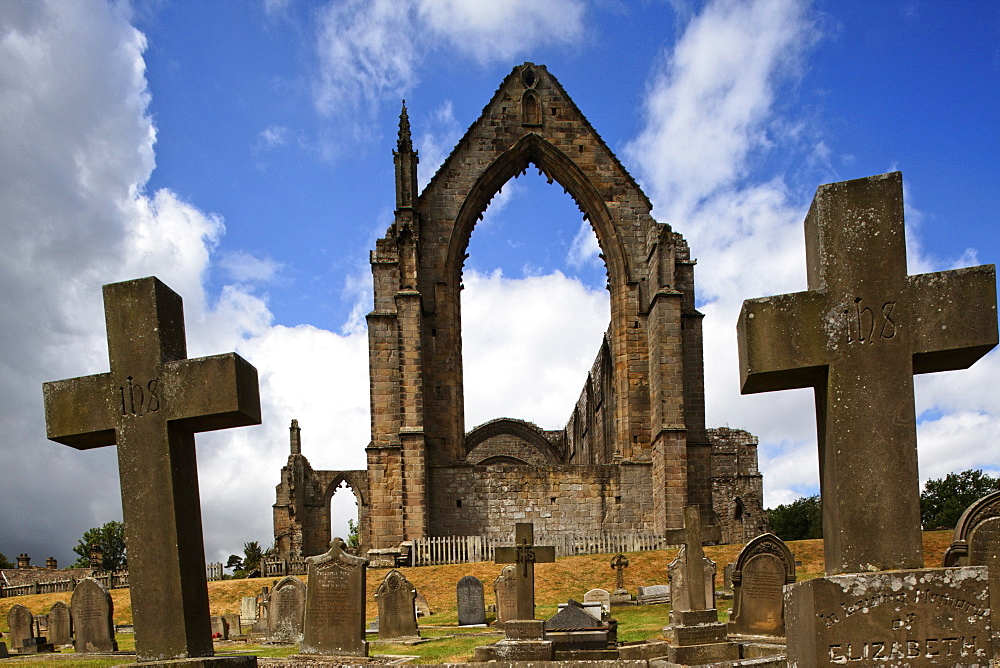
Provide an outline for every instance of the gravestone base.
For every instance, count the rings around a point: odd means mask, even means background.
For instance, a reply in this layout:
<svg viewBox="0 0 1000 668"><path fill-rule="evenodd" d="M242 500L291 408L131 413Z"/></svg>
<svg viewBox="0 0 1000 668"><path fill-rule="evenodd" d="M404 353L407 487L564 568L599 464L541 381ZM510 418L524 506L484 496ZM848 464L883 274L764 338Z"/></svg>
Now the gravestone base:
<svg viewBox="0 0 1000 668"><path fill-rule="evenodd" d="M635 605L635 602L632 601L631 596L626 589L619 589L611 592L610 603L613 606L618 606Z"/></svg>
<svg viewBox="0 0 1000 668"><path fill-rule="evenodd" d="M902 570L829 576L787 586L785 590L786 627L789 665L827 666L855 662L896 664L901 661L914 668L919 666L988 664L995 650L991 640L988 572L985 566Z"/></svg>
<svg viewBox="0 0 1000 668"><path fill-rule="evenodd" d="M256 668L258 664L256 656L215 656L213 657L201 657L160 661L124 664L118 668L158 668L162 667L201 668Z"/></svg>
<svg viewBox="0 0 1000 668"><path fill-rule="evenodd" d="M23 640L22 646L19 651L20 654L33 654L54 653L55 649L53 644L48 642L45 637L36 637Z"/></svg>
<svg viewBox="0 0 1000 668"><path fill-rule="evenodd" d="M670 643L666 657L669 662L684 665L694 665L739 659L739 644L728 641L726 625L718 621L718 612L715 608L706 610L683 611L677 610L671 612L671 625L662 630Z"/></svg>
<svg viewBox="0 0 1000 668"><path fill-rule="evenodd" d="M550 661L554 659L554 647L552 642L544 639L545 633L543 620L508 620L505 624L505 638L491 645L477 647L475 651L475 661Z"/></svg>

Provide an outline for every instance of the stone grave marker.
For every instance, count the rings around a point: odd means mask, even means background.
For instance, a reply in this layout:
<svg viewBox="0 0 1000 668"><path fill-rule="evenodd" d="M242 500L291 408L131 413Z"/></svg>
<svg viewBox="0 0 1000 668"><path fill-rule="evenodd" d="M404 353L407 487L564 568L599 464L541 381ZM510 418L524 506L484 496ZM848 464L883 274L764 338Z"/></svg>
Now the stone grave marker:
<svg viewBox="0 0 1000 668"><path fill-rule="evenodd" d="M483 582L473 575L466 575L457 583L456 592L458 619L458 626L486 625L484 590Z"/></svg>
<svg viewBox="0 0 1000 668"><path fill-rule="evenodd" d="M399 570L392 569L387 574L377 589L375 595L378 608L379 624L378 636L380 640L411 637L419 637L419 632L417 626L414 601L416 596L416 589Z"/></svg>
<svg viewBox="0 0 1000 668"><path fill-rule="evenodd" d="M637 605L650 605L666 603L670 603L670 585L660 585L638 586L638 593L636 601Z"/></svg>
<svg viewBox="0 0 1000 668"><path fill-rule="evenodd" d="M0 641L0 659L7 658L10 656L5 642Z"/></svg>
<svg viewBox="0 0 1000 668"><path fill-rule="evenodd" d="M211 628L213 640L229 640L229 627L228 620L221 616L211 616Z"/></svg>
<svg viewBox="0 0 1000 668"><path fill-rule="evenodd" d="M306 585L297 576L285 576L275 584L270 594L268 619L270 624L269 631L272 642L287 643L299 643L303 637L304 612L307 593Z"/></svg>
<svg viewBox="0 0 1000 668"><path fill-rule="evenodd" d="M230 613L222 615L228 626L229 639L243 634L242 625L240 614L236 613Z"/></svg>
<svg viewBox="0 0 1000 668"><path fill-rule="evenodd" d="M987 566L989 570L989 583L991 607L991 628L994 638L1000 637L1000 492L994 492L983 497L972 504L964 511L955 528L952 543L945 553L944 566ZM1000 640L995 646L1000 648Z"/></svg>
<svg viewBox="0 0 1000 668"><path fill-rule="evenodd" d="M433 613L424 595L418 591L416 591L414 602L416 613L418 617L426 617L432 615Z"/></svg>
<svg viewBox="0 0 1000 668"><path fill-rule="evenodd" d="M533 523L515 523L515 547L496 547L495 552L495 563L508 563L517 564L515 585L517 602L516 619L534 619L534 563L551 563L555 561L555 548L551 546L534 546Z"/></svg>
<svg viewBox="0 0 1000 668"><path fill-rule="evenodd" d="M611 559L610 566L615 572L615 589L611 594L611 601L612 605L617 605L626 604L631 601L631 597L624 583L624 570L629 567L629 561L627 557L624 553L618 553Z"/></svg>
<svg viewBox="0 0 1000 668"><path fill-rule="evenodd" d="M785 632L783 585L794 583L796 578L794 558L782 540L773 534L768 533L756 537L747 543L738 555L732 573L734 593L733 605L730 616L729 632L739 634L783 636Z"/></svg>
<svg viewBox="0 0 1000 668"><path fill-rule="evenodd" d="M56 601L51 607L49 613L49 625L48 638L51 643L56 646L72 644L72 624L71 613L69 605L62 601Z"/></svg>
<svg viewBox="0 0 1000 668"><path fill-rule="evenodd" d="M34 616L28 608L20 604L14 604L7 613L7 623L9 631L9 638L11 642L11 650L20 652L24 645L24 641L35 638Z"/></svg>
<svg viewBox="0 0 1000 668"><path fill-rule="evenodd" d="M593 602L599 602L604 613L610 614L611 604L611 594L605 590L597 588L586 592L583 598L584 603Z"/></svg>
<svg viewBox="0 0 1000 668"><path fill-rule="evenodd" d="M901 174L890 174L820 186L805 221L808 288L806 292L745 301L738 324L742 392L747 393L813 386L816 398L826 571L829 575L788 586L784 596L789 665L835 665L857 661L878 665L985 665L990 655L988 568L923 569L912 374L966 368L997 345L995 268L991 265L909 276L906 267Z"/></svg>
<svg viewBox="0 0 1000 668"><path fill-rule="evenodd" d="M71 611L74 629L74 648L76 653L108 652L117 651L118 647L115 637L115 629L113 619L114 606L110 595L105 587L95 579L87 578L82 580L76 585L71 598Z"/></svg>
<svg viewBox="0 0 1000 668"><path fill-rule="evenodd" d="M257 621L257 598L254 596L246 596L241 599L241 610L240 614L241 620L241 624L251 626Z"/></svg>
<svg viewBox="0 0 1000 668"><path fill-rule="evenodd" d="M365 638L366 596L366 571L368 560L345 551L346 544L337 536L330 544L330 548L325 554L306 558L309 585L306 600L305 629L300 651L305 654L368 656L368 644ZM413 610L411 598L410 609L413 615Z"/></svg>
<svg viewBox="0 0 1000 668"><path fill-rule="evenodd" d="M126 540L129 547L130 591L139 661L213 656L194 436L199 432L261 423L256 369L234 353L187 360L182 299L154 276L103 287L111 372L44 384L47 436L52 440L81 450L117 444Z"/></svg>
<svg viewBox="0 0 1000 668"><path fill-rule="evenodd" d="M923 567L913 383L913 374L967 368L997 344L996 273L992 265L909 276L906 269L902 177L895 173L820 186L805 221L808 291L745 301L737 324L743 394L813 386L816 398L826 573L830 574Z"/></svg>
<svg viewBox="0 0 1000 668"><path fill-rule="evenodd" d="M516 587L517 579L514 565L508 565L503 568L493 584L496 608L496 624L499 628L507 621L517 618L517 592Z"/></svg>

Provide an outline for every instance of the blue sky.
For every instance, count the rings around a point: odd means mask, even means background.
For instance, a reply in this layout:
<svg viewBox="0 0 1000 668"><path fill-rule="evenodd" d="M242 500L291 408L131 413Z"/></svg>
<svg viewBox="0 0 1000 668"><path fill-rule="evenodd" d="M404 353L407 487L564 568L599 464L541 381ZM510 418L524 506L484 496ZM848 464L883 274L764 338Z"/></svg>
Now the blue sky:
<svg viewBox="0 0 1000 668"><path fill-rule="evenodd" d="M547 66L654 202L654 216L684 235L697 259L698 306L705 314L708 423L746 428L758 435L768 506L816 491L815 419L809 390L740 397L734 323L742 299L805 289L803 217L817 185L899 169L905 178L910 273L997 261L1000 247L1000 6L992 2L660 1L387 0L111 3L7 2L0 5L0 226L9 250L0 264L4 300L0 305L0 398L5 478L0 515L0 552L71 560L70 550L85 529L121 516L114 452L76 452L45 440L40 383L108 369L99 285L155 273L185 298L191 356L238 350L261 371L264 425L198 437L207 557L222 560L249 539L270 545L272 491L287 455L287 422L301 420L304 452L316 468L363 468L368 431L367 347L363 315L372 307L368 252L393 219L393 150L401 99L407 101L424 184L515 65L527 60ZM563 427L607 325L607 294L595 239L563 189L529 172L503 189L472 236L463 297L467 428L501 415L531 419L547 429ZM917 380L921 478L979 466L997 473L1000 456L1000 400L991 389L999 365L994 352L971 369Z"/></svg>

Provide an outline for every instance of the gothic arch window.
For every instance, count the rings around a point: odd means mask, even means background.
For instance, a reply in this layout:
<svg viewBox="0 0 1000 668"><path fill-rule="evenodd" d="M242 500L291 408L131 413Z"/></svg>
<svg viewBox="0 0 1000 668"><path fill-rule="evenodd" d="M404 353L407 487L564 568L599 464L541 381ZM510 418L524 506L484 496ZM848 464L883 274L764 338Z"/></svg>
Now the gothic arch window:
<svg viewBox="0 0 1000 668"><path fill-rule="evenodd" d="M527 126L540 126L542 123L541 115L542 117L540 101L536 92L529 89L524 92L521 99L522 125Z"/></svg>

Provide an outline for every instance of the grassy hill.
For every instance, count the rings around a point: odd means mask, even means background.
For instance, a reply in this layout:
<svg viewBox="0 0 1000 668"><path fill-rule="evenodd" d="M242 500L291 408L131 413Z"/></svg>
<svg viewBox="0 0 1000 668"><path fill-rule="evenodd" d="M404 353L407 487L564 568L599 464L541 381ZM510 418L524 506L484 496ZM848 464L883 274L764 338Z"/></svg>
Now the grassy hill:
<svg viewBox="0 0 1000 668"><path fill-rule="evenodd" d="M586 591L595 588L614 589L614 572L609 565L611 554L559 558L555 563L536 565L536 597L539 617L551 615L558 604L570 598L581 599ZM436 625L454 624L457 620L455 591L458 580L466 575L473 575L484 581L487 604L493 601L492 582L500 572L501 566L488 562L400 569L426 598L434 614L421 622ZM666 566L676 555L677 549L629 553L630 566L625 572L625 586L634 594L639 586L667 583ZM255 595L261 587L274 585L275 578L242 579L209 582L210 607L213 615L240 612L241 597ZM801 565L797 570L799 581L823 575L823 540L791 541L789 547ZM0 599L0 629L7 632L6 615L11 606L17 603L27 606L34 614L45 614L56 600L70 601L70 592ZM923 533L925 566L940 567L943 553L951 541L952 531L936 531ZM127 624L133 621L128 589L112 590L116 624ZM735 560L742 545L705 547L706 555L719 565L719 586L724 565ZM368 618L373 619L377 613L373 593L387 570L369 570L368 575Z"/></svg>

